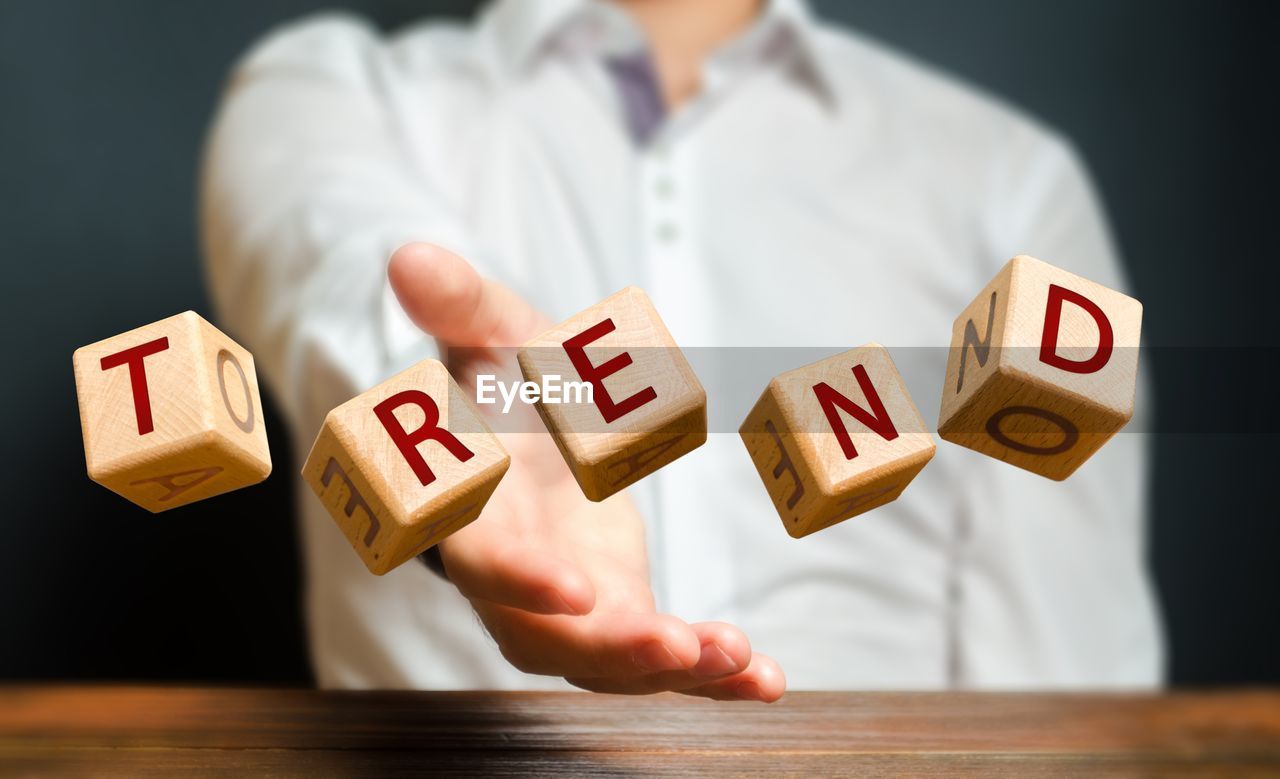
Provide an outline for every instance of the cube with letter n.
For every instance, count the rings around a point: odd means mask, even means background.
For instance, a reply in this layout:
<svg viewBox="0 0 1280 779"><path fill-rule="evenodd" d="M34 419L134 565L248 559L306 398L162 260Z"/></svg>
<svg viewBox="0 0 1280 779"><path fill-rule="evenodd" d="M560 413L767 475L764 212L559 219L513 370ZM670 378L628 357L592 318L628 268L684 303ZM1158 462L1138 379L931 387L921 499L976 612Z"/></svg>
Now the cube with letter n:
<svg viewBox="0 0 1280 779"><path fill-rule="evenodd" d="M805 536L895 500L935 454L935 444L885 347L871 343L777 376L769 384L740 427L740 435L787 532L794 537Z"/></svg>

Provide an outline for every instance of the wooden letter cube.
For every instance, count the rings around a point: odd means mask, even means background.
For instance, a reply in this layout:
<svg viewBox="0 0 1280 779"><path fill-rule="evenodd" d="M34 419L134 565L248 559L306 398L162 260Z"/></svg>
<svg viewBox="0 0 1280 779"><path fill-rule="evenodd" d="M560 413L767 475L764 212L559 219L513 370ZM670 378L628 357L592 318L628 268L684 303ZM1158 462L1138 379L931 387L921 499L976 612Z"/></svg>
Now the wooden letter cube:
<svg viewBox="0 0 1280 779"><path fill-rule="evenodd" d="M73 360L87 467L90 478L149 511L159 512L262 481L272 471L253 359L249 353L194 312L189 311L75 350Z"/></svg>
<svg viewBox="0 0 1280 779"><path fill-rule="evenodd" d="M476 519L508 468L510 457L440 361L425 360L330 411L301 473L370 571L379 576L406 562Z"/></svg>
<svg viewBox="0 0 1280 779"><path fill-rule="evenodd" d="M707 431L705 391L643 290L630 286L539 335L521 347L517 356L525 379L542 387L548 378L565 387L566 402L538 401L537 409L583 491L590 500L601 501L705 443ZM590 387L592 402L579 402L569 389L575 385Z"/></svg>
<svg viewBox="0 0 1280 779"><path fill-rule="evenodd" d="M1067 478L1133 416L1142 307L1139 301L1031 257L1021 256L1013 258L955 321L940 411L939 428L941 438L1058 481Z"/></svg>
<svg viewBox="0 0 1280 779"><path fill-rule="evenodd" d="M741 426L740 434L789 535L799 538L895 500L933 456L936 447L887 350L874 342L773 378Z"/></svg>

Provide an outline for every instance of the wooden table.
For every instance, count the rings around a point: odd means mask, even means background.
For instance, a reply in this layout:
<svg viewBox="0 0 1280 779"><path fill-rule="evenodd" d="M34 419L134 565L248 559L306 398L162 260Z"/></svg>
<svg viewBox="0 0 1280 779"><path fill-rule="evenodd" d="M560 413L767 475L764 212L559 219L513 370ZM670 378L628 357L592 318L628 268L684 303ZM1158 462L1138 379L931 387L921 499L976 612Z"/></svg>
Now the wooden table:
<svg viewBox="0 0 1280 779"><path fill-rule="evenodd" d="M645 776L694 773L824 776L850 774L1006 776L1280 776L1280 692L1183 693L1165 696L1128 695L792 693L776 705L715 703L672 696L633 698L567 693L353 693L282 690L0 686L0 776L209 776L213 775L372 776L468 773L520 776L552 774Z"/></svg>

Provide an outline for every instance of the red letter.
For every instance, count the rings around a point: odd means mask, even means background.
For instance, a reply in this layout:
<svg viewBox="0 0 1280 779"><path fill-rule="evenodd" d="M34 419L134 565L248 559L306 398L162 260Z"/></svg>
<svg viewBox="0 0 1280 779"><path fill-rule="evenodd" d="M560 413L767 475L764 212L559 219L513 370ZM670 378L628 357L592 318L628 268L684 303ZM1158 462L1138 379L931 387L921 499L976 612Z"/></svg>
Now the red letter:
<svg viewBox="0 0 1280 779"><path fill-rule="evenodd" d="M1106 365L1112 352L1114 340L1111 324L1105 314L1095 303L1076 292L1054 285L1050 285L1039 359L1046 364L1070 372L1082 374L1096 372ZM1075 304L1087 312L1096 322L1099 332L1099 345L1093 356L1083 361L1071 360L1060 356L1056 353L1062 306L1064 300Z"/></svg>
<svg viewBox="0 0 1280 779"><path fill-rule="evenodd" d="M100 359L103 371L126 364L129 370L139 436L152 432L154 428L145 371L144 361L145 357L169 349L169 344L166 336Z"/></svg>
<svg viewBox="0 0 1280 779"><path fill-rule="evenodd" d="M573 366L583 380L592 386L594 399L606 423L610 423L657 398L656 391L650 386L618 403L614 402L602 383L603 379L632 364L632 358L626 351L598 366L592 365L586 355L584 347L616 329L612 319L606 319L583 332L565 341L563 346Z"/></svg>
<svg viewBox="0 0 1280 779"><path fill-rule="evenodd" d="M473 456L473 452L467 449L453 434L439 426L439 410L432 398L420 390L406 390L393 395L375 406L374 412L424 487L435 481L435 476L417 449L417 445L427 440L433 440L441 444L460 462L465 462ZM424 413L425 419L423 425L412 433L405 431L392 412L397 408L407 404L417 405Z"/></svg>
<svg viewBox="0 0 1280 779"><path fill-rule="evenodd" d="M863 366L860 364L853 367L852 371L873 412L869 413L857 405L824 382L814 385L813 389L832 429L836 436L847 459L851 460L858 455L847 430L840 418L837 407L846 412L888 441L896 439L898 434Z"/></svg>

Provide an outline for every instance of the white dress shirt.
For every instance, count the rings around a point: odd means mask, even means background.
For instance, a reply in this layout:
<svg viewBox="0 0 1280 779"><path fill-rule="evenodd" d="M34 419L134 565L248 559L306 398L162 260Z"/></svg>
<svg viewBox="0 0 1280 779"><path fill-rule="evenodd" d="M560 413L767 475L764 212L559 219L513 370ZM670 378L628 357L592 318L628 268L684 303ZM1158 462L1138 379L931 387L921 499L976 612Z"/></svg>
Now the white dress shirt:
<svg viewBox="0 0 1280 779"><path fill-rule="evenodd" d="M897 502L798 541L787 536L735 430L771 375L873 340L889 347L925 419L936 420L952 320L1012 255L1026 252L1111 287L1126 287L1094 194L1075 154L1060 138L996 101L852 33L815 21L800 2L769 2L752 29L706 61L701 93L638 142L606 62L642 50L643 38L620 10L583 0L498 0L472 25L429 22L388 37L351 15L319 15L276 31L253 49L236 68L210 137L202 188L208 274L222 323L248 346L288 417L297 456L306 454L327 411L436 350L400 312L384 278L386 258L405 241L428 240L451 248L559 321L631 283L644 288L707 386L711 432L707 444L631 488L646 518L657 607L689 621L724 620L742 626L757 650L780 661L792 689L1113 686L1158 684L1162 661L1155 608L1144 560L1144 435L1123 432L1065 483L1053 482L947 443ZM457 591L415 561L379 578L369 574L315 497L297 480L305 554L307 612L315 670L325 688L557 688L564 682L521 674L506 664Z"/></svg>

